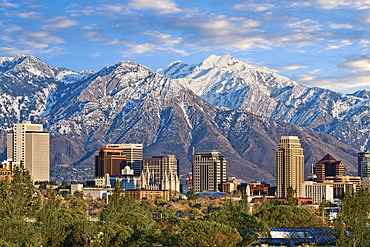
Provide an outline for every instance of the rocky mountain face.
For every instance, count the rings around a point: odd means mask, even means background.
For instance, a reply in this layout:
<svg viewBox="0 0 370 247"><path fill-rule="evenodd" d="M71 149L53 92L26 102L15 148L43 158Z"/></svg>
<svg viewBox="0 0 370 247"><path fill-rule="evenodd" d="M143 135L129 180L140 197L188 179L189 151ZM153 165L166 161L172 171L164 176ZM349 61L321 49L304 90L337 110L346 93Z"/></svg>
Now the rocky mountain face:
<svg viewBox="0 0 370 247"><path fill-rule="evenodd" d="M180 172L183 174L191 170L191 150L220 150L228 161L228 175L247 179L274 181L275 169L275 152L280 135L298 135L305 149L307 174L311 165L328 153L348 164L347 172L354 173L356 165L356 149L324 133L320 133L308 127L299 127L278 119L269 118L252 109L242 108L246 104L237 93L239 99L229 98L222 99L217 90L213 88L217 81L203 80L208 73L217 67L213 57L203 62L208 69L199 71L198 76L189 76L198 68L174 64L160 74L133 62L123 62L105 68L98 72L84 72L78 73L62 68L52 67L31 56L18 56L14 58L0 58L1 127L0 144L4 159L5 149L5 131L9 131L15 122L25 120L42 123L51 134L51 180L63 181L92 179L94 166L93 157L101 147L108 143L143 143L145 156L165 154L174 154L180 160ZM270 86L250 85L248 90L241 85L235 85L233 90L230 85L219 83L222 90L240 91L249 101L254 99L248 92L260 87L260 93L267 88L278 88L284 94L286 85L290 83L291 87L305 88L289 80L270 79ZM231 83L233 71L228 75L215 72L214 79L230 76L227 82ZM366 101L367 97L351 96L340 96L360 101ZM218 101L213 103L210 93L206 98L207 92L212 89ZM177 73L185 79L169 79ZM216 102L232 102L233 107L222 104ZM266 95L258 96L256 91L253 96L268 99ZM252 65L250 71L238 72L252 75ZM256 108L268 108L255 104ZM224 57L229 63L230 57ZM253 77L259 78L260 74Z"/></svg>
<svg viewBox="0 0 370 247"><path fill-rule="evenodd" d="M320 88L311 88L300 85L293 81L277 74L270 69L246 64L228 55L220 56L210 56L199 65L188 65L178 61L171 64L166 68L158 72L171 78L178 79L186 86L211 104L249 112L275 120L280 120L297 126L310 127L322 133L326 133L335 137L341 141L361 150L370 148L370 95L368 90L359 91L351 95L347 95Z"/></svg>

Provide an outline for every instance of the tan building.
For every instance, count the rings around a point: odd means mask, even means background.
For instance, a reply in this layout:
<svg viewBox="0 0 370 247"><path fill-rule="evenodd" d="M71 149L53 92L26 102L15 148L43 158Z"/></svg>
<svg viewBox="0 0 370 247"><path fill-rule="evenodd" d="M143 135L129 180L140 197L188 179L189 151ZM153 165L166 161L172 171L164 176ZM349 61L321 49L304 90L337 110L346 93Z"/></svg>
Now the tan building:
<svg viewBox="0 0 370 247"><path fill-rule="evenodd" d="M129 143L131 144L108 144L107 143L106 148L115 148L123 150L123 153L126 157L126 164L132 169L134 169L134 175L136 176L140 176L141 170L141 162L143 158L143 145L141 144L133 144Z"/></svg>
<svg viewBox="0 0 370 247"><path fill-rule="evenodd" d="M300 139L296 136L282 136L278 145L278 149L276 152L276 165L277 187L277 193L279 197L287 197L287 191L289 187L296 190L296 197L304 197L304 159L303 148L301 148Z"/></svg>
<svg viewBox="0 0 370 247"><path fill-rule="evenodd" d="M162 198L169 201L170 195L169 191L165 190L125 190L124 192L126 196L131 196L136 200L140 200L144 198L146 198L152 200L160 198Z"/></svg>
<svg viewBox="0 0 370 247"><path fill-rule="evenodd" d="M178 176L178 161L174 155L162 155L160 156L153 156L149 158L144 158L142 162L142 173L139 180L142 189L150 189L150 187L155 188L161 190L180 191L180 182Z"/></svg>
<svg viewBox="0 0 370 247"><path fill-rule="evenodd" d="M29 121L25 121L14 125L13 131L7 134L7 158L11 159L15 162L23 163L25 167L29 171L31 176L34 181L49 181L50 153L50 137L49 133L44 132L42 124L33 124Z"/></svg>
<svg viewBox="0 0 370 247"><path fill-rule="evenodd" d="M321 182L325 181L327 177L342 176L346 175L345 174L344 165L342 161L339 161L329 154L325 155L320 161L316 162L316 163L314 167L314 173L316 176L316 180L317 182Z"/></svg>
<svg viewBox="0 0 370 247"><path fill-rule="evenodd" d="M220 152L216 151L201 151L193 154L192 174L193 178L192 181L193 185L193 189L198 192L209 191L222 191L222 183L226 181L226 160Z"/></svg>
<svg viewBox="0 0 370 247"><path fill-rule="evenodd" d="M108 173L108 174L112 176L116 176L121 174L121 170L126 166L126 155L125 157L124 152L122 149L110 148L103 148L99 150L99 154L95 156L95 177L98 177L103 176Z"/></svg>

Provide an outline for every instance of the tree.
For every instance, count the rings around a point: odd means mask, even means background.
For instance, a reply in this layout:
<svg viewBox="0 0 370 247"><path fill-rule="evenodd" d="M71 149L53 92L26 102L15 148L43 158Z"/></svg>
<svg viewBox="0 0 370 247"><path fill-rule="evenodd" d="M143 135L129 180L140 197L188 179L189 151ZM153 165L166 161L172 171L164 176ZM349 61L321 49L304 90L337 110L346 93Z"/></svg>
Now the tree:
<svg viewBox="0 0 370 247"><path fill-rule="evenodd" d="M298 199L296 197L296 193L298 192L291 187L288 187L287 190L287 204L293 206L297 206L298 204Z"/></svg>
<svg viewBox="0 0 370 247"><path fill-rule="evenodd" d="M116 187L111 198L109 203L106 207L101 214L101 220L108 222L113 222L122 225L129 226L133 230L133 234L128 238L127 242L128 242L127 246L146 246L155 244L160 233L156 224L152 217L150 210L150 206L146 203L138 204L132 197L128 196L123 196L120 189Z"/></svg>
<svg viewBox="0 0 370 247"><path fill-rule="evenodd" d="M239 233L243 239L241 243L244 247L245 246L252 244L256 239L269 233L269 229L266 223L263 222L258 218L252 215L248 214L246 209L244 203L237 203L229 201L222 207L218 211L210 213L206 218L207 220L221 223L229 226L236 229Z"/></svg>
<svg viewBox="0 0 370 247"><path fill-rule="evenodd" d="M334 228L338 235L337 246L368 246L370 241L369 221L370 197L368 190L361 189L361 190L351 195L346 193L343 198L340 212L337 218L334 222Z"/></svg>
<svg viewBox="0 0 370 247"><path fill-rule="evenodd" d="M38 201L33 199L34 186L30 175L27 169L25 169L22 165L14 169L12 179L10 180L7 179L0 181L0 214L3 216L29 216L32 211L38 207L34 203Z"/></svg>
<svg viewBox="0 0 370 247"><path fill-rule="evenodd" d="M192 190L191 190L187 192L186 195L188 200L196 200L200 198L200 195L194 191Z"/></svg>
<svg viewBox="0 0 370 247"><path fill-rule="evenodd" d="M317 215L313 214L306 209L295 206L287 205L278 205L268 208L264 209L257 213L256 216L263 221L266 222L269 227L323 227L323 220L319 217Z"/></svg>
<svg viewBox="0 0 370 247"><path fill-rule="evenodd" d="M195 220L186 220L184 225L180 234L180 243L185 246L207 246L224 247L235 246L242 241L242 239L236 229L226 225L219 223L211 221Z"/></svg>

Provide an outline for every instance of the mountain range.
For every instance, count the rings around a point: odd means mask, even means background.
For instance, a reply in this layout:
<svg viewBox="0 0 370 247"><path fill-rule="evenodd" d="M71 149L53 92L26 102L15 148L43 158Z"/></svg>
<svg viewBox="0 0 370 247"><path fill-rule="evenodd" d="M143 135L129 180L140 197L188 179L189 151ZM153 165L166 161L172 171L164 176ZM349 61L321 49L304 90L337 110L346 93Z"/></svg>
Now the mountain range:
<svg viewBox="0 0 370 247"><path fill-rule="evenodd" d="M127 61L106 67L97 72L89 71L76 72L63 68L53 67L32 56L0 57L0 115L0 149L5 159L6 134L17 121L30 120L36 123L42 123L51 134L51 180L62 181L93 179L93 157L101 147L108 143L144 143L144 156L167 154L175 154L180 162L180 173L184 174L191 170L191 150L218 150L224 154L228 162L228 175L253 180L266 180L274 183L275 169L275 151L281 135L298 135L305 151L306 175L310 170L311 165L328 153L345 162L347 174L356 174L356 152L370 147L369 109L370 103L370 93L366 90L347 95L320 88L308 88L277 74L269 69L246 64L228 55L219 57L212 55L199 64L189 65L177 61L156 72L134 62Z"/></svg>

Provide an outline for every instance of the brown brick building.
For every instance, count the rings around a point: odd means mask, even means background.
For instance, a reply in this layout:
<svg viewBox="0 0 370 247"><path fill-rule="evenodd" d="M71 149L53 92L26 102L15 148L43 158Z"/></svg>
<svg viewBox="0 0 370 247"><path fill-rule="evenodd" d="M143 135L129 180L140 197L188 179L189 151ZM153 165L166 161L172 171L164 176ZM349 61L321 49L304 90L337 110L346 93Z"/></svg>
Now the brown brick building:
<svg viewBox="0 0 370 247"><path fill-rule="evenodd" d="M107 173L111 176L116 176L121 174L121 169L123 169L126 165L126 157L122 149L110 148L102 148L99 150L99 154L95 156L95 177L98 177L103 176Z"/></svg>
<svg viewBox="0 0 370 247"><path fill-rule="evenodd" d="M315 166L314 167L314 173L317 177L316 182L321 182L325 181L327 177L345 176L344 165L342 161L337 161L334 157L329 154L325 155L320 161L316 162Z"/></svg>

